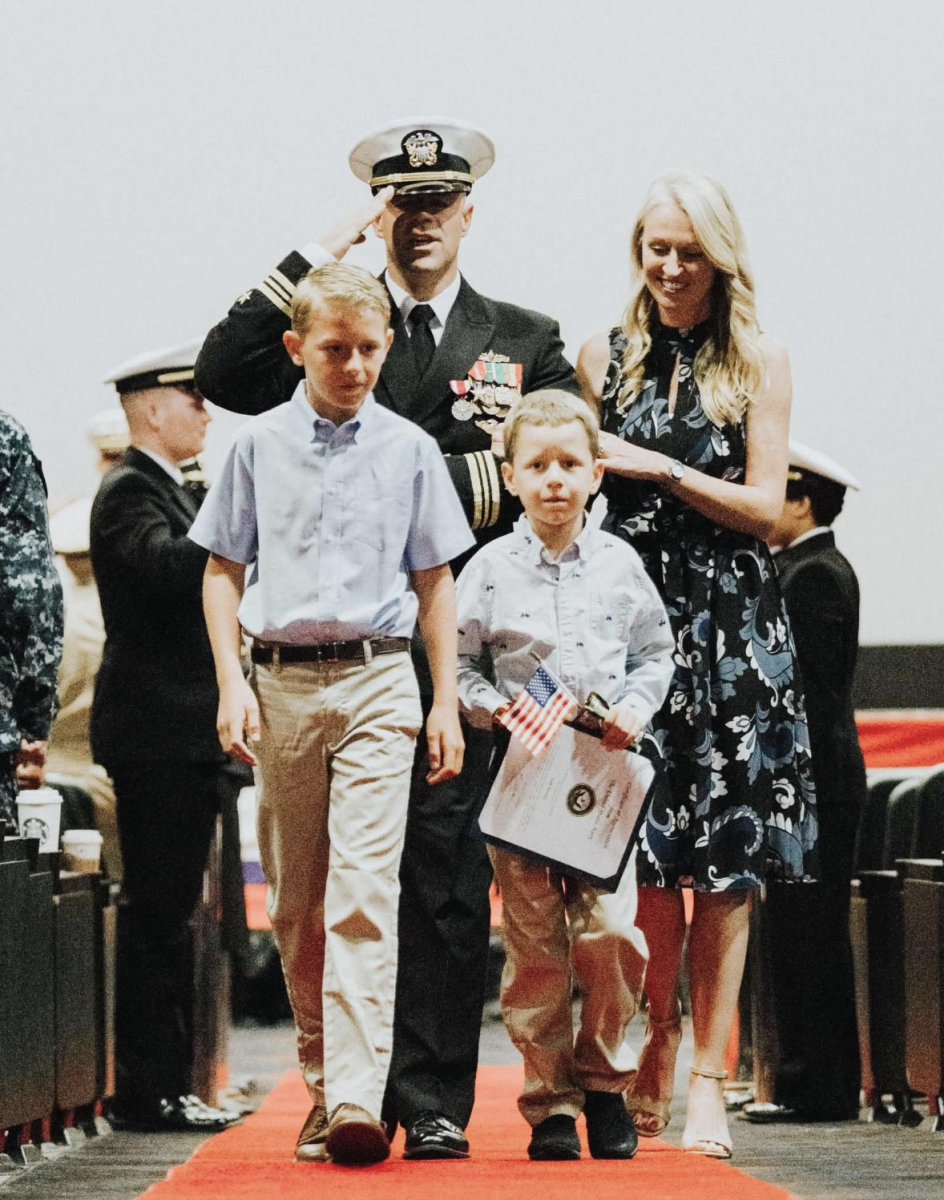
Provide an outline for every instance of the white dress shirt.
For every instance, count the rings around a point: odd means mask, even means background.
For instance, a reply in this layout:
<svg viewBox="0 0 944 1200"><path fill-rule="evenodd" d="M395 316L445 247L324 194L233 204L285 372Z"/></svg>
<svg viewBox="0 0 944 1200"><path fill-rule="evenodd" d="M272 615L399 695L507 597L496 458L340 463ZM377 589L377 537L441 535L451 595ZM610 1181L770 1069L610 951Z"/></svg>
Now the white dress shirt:
<svg viewBox="0 0 944 1200"><path fill-rule="evenodd" d="M459 643L459 698L473 726L490 727L495 710L519 694L536 670L535 653L582 704L593 691L611 704L626 701L643 723L647 723L665 699L674 671L674 640L664 606L635 549L589 520L578 538L557 560L553 559L522 514L511 533L488 544L471 559L457 580Z"/></svg>
<svg viewBox="0 0 944 1200"><path fill-rule="evenodd" d="M182 486L184 481L184 477L182 472L179 467L162 456L146 448L139 446L134 446L138 451L151 459L165 471L177 484Z"/></svg>

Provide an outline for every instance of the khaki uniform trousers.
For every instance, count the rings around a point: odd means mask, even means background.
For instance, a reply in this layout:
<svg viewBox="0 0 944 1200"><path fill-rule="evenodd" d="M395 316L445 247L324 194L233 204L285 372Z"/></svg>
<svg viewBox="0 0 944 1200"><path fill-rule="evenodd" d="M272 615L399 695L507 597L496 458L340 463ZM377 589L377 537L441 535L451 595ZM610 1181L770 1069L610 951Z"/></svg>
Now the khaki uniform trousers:
<svg viewBox="0 0 944 1200"><path fill-rule="evenodd" d="M355 1103L379 1119L390 1059L397 960L398 873L406 820L414 745L422 721L417 684L408 652L377 656L370 664L321 663L255 666L253 680L260 707L258 834L262 865L269 885L268 909L296 1022L301 1069L314 1104L333 1109L340 1103Z"/></svg>
<svg viewBox="0 0 944 1200"><path fill-rule="evenodd" d="M644 935L635 925L637 903L635 856L630 858L616 893L605 893L587 883L510 852L490 846L489 851L502 898L503 936L506 959L501 985L501 1003L506 1028L524 1058L525 1084L518 1102L521 1114L533 1126L554 1114L580 1115L586 1090L621 1092L630 1086L636 1070L636 1057L624 1038L640 1002L648 956ZM571 992L576 981L582 1001L579 1026L575 1036Z"/></svg>

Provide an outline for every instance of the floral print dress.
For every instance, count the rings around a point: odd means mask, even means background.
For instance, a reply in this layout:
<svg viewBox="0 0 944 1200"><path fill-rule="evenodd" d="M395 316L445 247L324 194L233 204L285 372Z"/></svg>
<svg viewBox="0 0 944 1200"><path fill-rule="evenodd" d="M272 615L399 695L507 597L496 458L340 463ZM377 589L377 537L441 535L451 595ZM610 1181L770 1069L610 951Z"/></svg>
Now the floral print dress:
<svg viewBox="0 0 944 1200"><path fill-rule="evenodd" d="M665 604L675 637L675 672L667 700L648 730L643 751L662 766L661 781L641 829L637 869L640 884L673 887L685 884L706 892L755 887L767 878L800 881L814 879L817 820L808 731L792 639L774 564L766 545L755 537L717 525L653 482L608 475L603 486L609 507L603 526L629 541L638 551ZM611 358L602 396L602 428L638 445L660 452L706 474L732 482L743 482L746 462L745 422L717 426L705 414L693 376L693 360L708 331L707 324L685 331L656 326L642 391L623 413L617 411L625 337L619 328L610 333ZM679 376L675 412L669 413L669 385L678 358Z"/></svg>

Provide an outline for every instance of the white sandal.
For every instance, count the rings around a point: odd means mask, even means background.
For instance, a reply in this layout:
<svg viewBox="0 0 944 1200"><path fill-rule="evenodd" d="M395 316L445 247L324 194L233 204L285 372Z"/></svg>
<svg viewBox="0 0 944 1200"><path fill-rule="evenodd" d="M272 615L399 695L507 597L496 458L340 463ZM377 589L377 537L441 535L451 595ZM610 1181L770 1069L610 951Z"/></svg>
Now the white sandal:
<svg viewBox="0 0 944 1200"><path fill-rule="evenodd" d="M732 1154L732 1143L724 1114L724 1104L719 1088L719 1105L724 1123L724 1136L691 1135L687 1121L681 1144L683 1151L719 1159L729 1159ZM728 1071L718 1071L692 1066L691 1075L710 1079L723 1083L728 1077Z"/></svg>

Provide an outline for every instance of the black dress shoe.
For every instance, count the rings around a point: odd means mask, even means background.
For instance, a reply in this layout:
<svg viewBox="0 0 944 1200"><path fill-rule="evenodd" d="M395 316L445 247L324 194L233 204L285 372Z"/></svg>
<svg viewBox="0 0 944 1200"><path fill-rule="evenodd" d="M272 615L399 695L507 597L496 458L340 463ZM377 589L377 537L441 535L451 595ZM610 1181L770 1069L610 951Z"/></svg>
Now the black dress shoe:
<svg viewBox="0 0 944 1200"><path fill-rule="evenodd" d="M581 1158L581 1147L576 1128L575 1118L564 1114L557 1114L545 1119L533 1128L531 1140L528 1147L529 1158L536 1161L554 1161L575 1160Z"/></svg>
<svg viewBox="0 0 944 1200"><path fill-rule="evenodd" d="M771 1103L759 1102L746 1104L741 1111L741 1117L751 1123L760 1124L780 1124L835 1123L860 1119L858 1110L833 1111L797 1109Z"/></svg>
<svg viewBox="0 0 944 1200"><path fill-rule="evenodd" d="M240 1114L208 1106L195 1095L187 1095L174 1098L162 1098L151 1102L126 1104L116 1101L112 1108L111 1119L116 1129L143 1132L178 1132L182 1131L212 1133L221 1131L239 1123L242 1119Z"/></svg>
<svg viewBox="0 0 944 1200"><path fill-rule="evenodd" d="M403 1158L410 1160L433 1159L467 1159L469 1155L469 1144L462 1129L447 1117L432 1111L425 1111L407 1128L404 1153Z"/></svg>
<svg viewBox="0 0 944 1200"><path fill-rule="evenodd" d="M627 1111L622 1093L615 1093L590 1090L585 1093L584 1115L586 1122L589 1148L593 1159L632 1159L636 1153L638 1146L638 1136L633 1120Z"/></svg>

